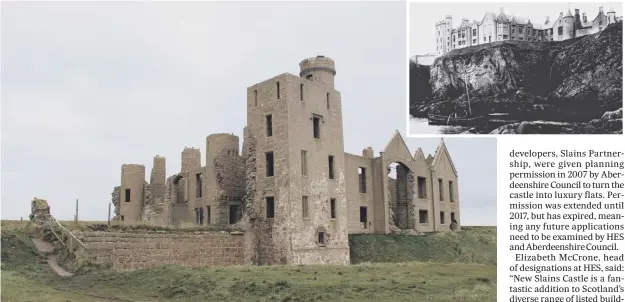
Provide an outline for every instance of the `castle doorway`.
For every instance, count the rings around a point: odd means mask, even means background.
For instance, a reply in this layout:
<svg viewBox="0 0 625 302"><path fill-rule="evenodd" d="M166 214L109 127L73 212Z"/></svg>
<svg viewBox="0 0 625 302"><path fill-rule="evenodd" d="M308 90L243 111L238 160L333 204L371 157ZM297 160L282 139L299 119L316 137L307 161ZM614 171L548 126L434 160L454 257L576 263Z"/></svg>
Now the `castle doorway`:
<svg viewBox="0 0 625 302"><path fill-rule="evenodd" d="M414 173L404 164L400 162L395 162L390 164L387 170L388 174L388 195L390 203L390 207L393 224L400 229L414 229L414 188Z"/></svg>

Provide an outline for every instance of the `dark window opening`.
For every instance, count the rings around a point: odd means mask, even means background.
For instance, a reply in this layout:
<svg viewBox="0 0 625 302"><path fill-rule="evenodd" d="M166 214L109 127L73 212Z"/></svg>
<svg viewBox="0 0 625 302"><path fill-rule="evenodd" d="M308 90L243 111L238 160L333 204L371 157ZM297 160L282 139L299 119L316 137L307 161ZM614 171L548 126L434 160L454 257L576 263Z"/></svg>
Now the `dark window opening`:
<svg viewBox="0 0 625 302"><path fill-rule="evenodd" d="M124 221L124 215L121 215L121 220Z"/></svg>
<svg viewBox="0 0 625 302"><path fill-rule="evenodd" d="M418 191L418 198L423 199L427 198L427 182L425 177L417 177Z"/></svg>
<svg viewBox="0 0 625 302"><path fill-rule="evenodd" d="M330 109L330 93L327 93L326 96L327 109Z"/></svg>
<svg viewBox="0 0 625 302"><path fill-rule="evenodd" d="M454 202L454 196L453 185L453 181L449 181L449 192L450 202Z"/></svg>
<svg viewBox="0 0 625 302"><path fill-rule="evenodd" d="M207 225L211 224L211 206L207 206L206 209L207 207L206 217Z"/></svg>
<svg viewBox="0 0 625 302"><path fill-rule="evenodd" d="M201 198L202 196L202 175L203 174L199 173L197 174L196 175L196 198Z"/></svg>
<svg viewBox="0 0 625 302"><path fill-rule="evenodd" d="M558 28L558 35L562 35L563 33L563 27L561 26L559 27Z"/></svg>
<svg viewBox="0 0 625 302"><path fill-rule="evenodd" d="M440 214L440 223L443 224L445 223L445 217L444 212L441 211Z"/></svg>
<svg viewBox="0 0 625 302"><path fill-rule="evenodd" d="M358 168L359 180L359 192L362 193L366 193L366 169L362 167L360 167Z"/></svg>
<svg viewBox="0 0 625 302"><path fill-rule="evenodd" d="M454 222L456 220L455 217L455 213L453 212L449 214L451 215L450 216L451 222Z"/></svg>
<svg viewBox="0 0 625 302"><path fill-rule="evenodd" d="M367 207L360 207L360 223L364 224L364 227L366 230L367 226Z"/></svg>
<svg viewBox="0 0 625 302"><path fill-rule="evenodd" d="M274 159L273 152L267 152L266 155L266 175L267 177L271 177L274 176Z"/></svg>
<svg viewBox="0 0 625 302"><path fill-rule="evenodd" d="M443 181L442 179L438 179L439 196L439 200L442 201L444 200L444 194Z"/></svg>
<svg viewBox="0 0 625 302"><path fill-rule="evenodd" d="M334 179L334 156L330 155L328 158L329 170L329 179Z"/></svg>
<svg viewBox="0 0 625 302"><path fill-rule="evenodd" d="M241 218L242 216L241 207L238 205L232 205L230 206L229 217L229 224L234 224L238 222Z"/></svg>
<svg viewBox="0 0 625 302"><path fill-rule="evenodd" d="M318 244L321 245L325 245L325 232L318 232Z"/></svg>
<svg viewBox="0 0 625 302"><path fill-rule="evenodd" d="M256 90L254 90L254 106L257 107L258 105L258 91Z"/></svg>
<svg viewBox="0 0 625 302"><path fill-rule="evenodd" d="M267 137L271 137L272 135L272 115L270 114L266 116L266 131Z"/></svg>
<svg viewBox="0 0 625 302"><path fill-rule="evenodd" d="M314 138L320 138L320 127L319 123L320 121L319 117L313 117L313 132Z"/></svg>
<svg viewBox="0 0 625 302"><path fill-rule="evenodd" d="M280 99L280 82L278 82L280 81L276 82L277 95L277 99Z"/></svg>
<svg viewBox="0 0 625 302"><path fill-rule="evenodd" d="M125 189L125 202L130 202L131 190L132 189Z"/></svg>
<svg viewBox="0 0 625 302"><path fill-rule="evenodd" d="M330 201L330 215L332 219L335 219L336 217L336 200L335 198L331 198Z"/></svg>
<svg viewBox="0 0 625 302"><path fill-rule="evenodd" d="M202 207L200 207L199 210L199 224L202 225L203 225L204 219L204 212Z"/></svg>
<svg viewBox="0 0 625 302"><path fill-rule="evenodd" d="M313 75L311 74L310 74L306 76L306 79L312 81L312 79Z"/></svg>
<svg viewBox="0 0 625 302"><path fill-rule="evenodd" d="M303 101L304 101L304 84L300 84L300 100Z"/></svg>
<svg viewBox="0 0 625 302"><path fill-rule="evenodd" d="M303 218L308 218L309 216L309 207L308 196L302 196L302 212Z"/></svg>
<svg viewBox="0 0 625 302"><path fill-rule="evenodd" d="M266 197L266 217L269 218L274 218L275 211L274 204L274 197Z"/></svg>
<svg viewBox="0 0 625 302"><path fill-rule="evenodd" d="M419 210L419 222L423 224L426 223L428 223L428 211L426 210Z"/></svg>

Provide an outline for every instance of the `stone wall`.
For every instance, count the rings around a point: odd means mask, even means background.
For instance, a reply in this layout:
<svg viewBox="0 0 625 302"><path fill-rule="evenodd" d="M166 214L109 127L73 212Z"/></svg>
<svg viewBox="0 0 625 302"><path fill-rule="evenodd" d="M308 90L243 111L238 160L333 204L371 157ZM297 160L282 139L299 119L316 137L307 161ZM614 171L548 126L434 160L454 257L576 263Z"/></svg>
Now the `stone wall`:
<svg viewBox="0 0 625 302"><path fill-rule="evenodd" d="M190 233L160 233L138 232L81 232L74 234L89 248L89 253L94 259L96 263L110 265L117 270L131 270L155 267L171 264L190 267L213 266L222 266L251 264L246 262L244 232L214 232Z"/></svg>

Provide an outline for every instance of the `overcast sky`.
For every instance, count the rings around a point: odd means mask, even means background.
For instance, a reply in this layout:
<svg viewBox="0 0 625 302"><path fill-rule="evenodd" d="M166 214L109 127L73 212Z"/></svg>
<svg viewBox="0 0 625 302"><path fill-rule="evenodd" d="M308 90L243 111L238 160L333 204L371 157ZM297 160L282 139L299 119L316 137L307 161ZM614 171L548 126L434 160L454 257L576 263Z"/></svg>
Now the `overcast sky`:
<svg viewBox="0 0 625 302"><path fill-rule="evenodd" d="M75 199L80 199L80 220L106 220L112 189L120 182L120 166L125 163L144 164L148 179L153 156L158 154L167 158L167 174L171 175L180 170L180 153L186 146L199 148L205 153L205 137L212 133L228 132L241 136L246 122L246 87L285 72L298 74L300 60L321 54L333 58L337 66L336 87L342 94L346 152L360 154L363 147L372 146L376 152L381 151L396 129L405 130L406 80L405 3L278 3L120 2L10 3L2 2L2 214L2 219L28 218L32 197L48 198L54 216L60 219L73 219ZM467 200L463 205L463 223L468 224L476 214L492 213L491 222L495 222L495 211L482 211L484 206L495 204L495 197L482 187L483 179L472 181L470 169L480 167L475 159L483 156L486 162L495 162L495 149L472 138L467 146L449 140L449 148L461 174L460 195ZM426 152L433 152L439 142L425 139L411 144L412 152L421 144ZM474 219L475 223L488 220Z"/></svg>
<svg viewBox="0 0 625 302"><path fill-rule="evenodd" d="M569 7L574 15L574 9L580 9L580 15L585 12L589 21L596 17L601 5L606 14L612 6L618 16L622 16L622 2L592 2L574 3L560 2L512 3L490 2L481 3L467 2L456 3L440 2L421 3L411 2L409 8L409 36L410 56L436 52L435 23L445 19L446 14L452 16L453 27L457 27L461 24L462 18L468 18L470 22L474 20L481 21L486 12L493 12L498 14L503 6L505 14L521 16L528 18L533 22L544 22L547 16L552 20L556 20L562 11L566 16Z"/></svg>

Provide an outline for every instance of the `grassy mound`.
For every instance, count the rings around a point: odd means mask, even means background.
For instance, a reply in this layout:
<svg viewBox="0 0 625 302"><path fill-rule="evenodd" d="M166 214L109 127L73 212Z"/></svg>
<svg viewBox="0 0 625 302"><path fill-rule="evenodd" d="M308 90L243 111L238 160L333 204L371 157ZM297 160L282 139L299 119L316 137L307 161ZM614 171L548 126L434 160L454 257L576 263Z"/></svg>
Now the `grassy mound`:
<svg viewBox="0 0 625 302"><path fill-rule="evenodd" d="M447 263L470 263L496 265L497 261L496 250L496 227L465 227L460 232L432 233L421 236L383 235L371 235L367 234L357 235L350 235L350 253L352 263L375 262L404 262L413 261Z"/></svg>

